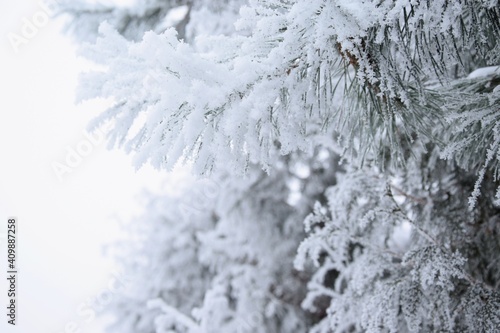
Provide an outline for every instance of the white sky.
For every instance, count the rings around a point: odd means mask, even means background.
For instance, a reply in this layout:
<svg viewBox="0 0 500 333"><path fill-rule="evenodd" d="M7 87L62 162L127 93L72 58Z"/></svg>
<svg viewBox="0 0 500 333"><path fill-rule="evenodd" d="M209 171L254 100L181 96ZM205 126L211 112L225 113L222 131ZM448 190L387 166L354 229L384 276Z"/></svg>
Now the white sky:
<svg viewBox="0 0 500 333"><path fill-rule="evenodd" d="M10 31L21 35L22 17L30 18L41 9L35 0L30 0L16 2L0 0L0 101L0 234L5 233L8 216L16 216L19 221L18 262L19 266L17 326L6 325L7 286L6 281L6 241L0 238L0 306L0 332L57 333L65 332L65 325L72 321L81 324L79 333L103 333L99 319L82 324L83 317L76 313L80 304L104 291L111 277L111 264L101 255L102 244L112 240L118 229L112 217L114 213L126 217L140 209L133 198L143 188L158 189L162 176L147 166L136 173L131 166L130 158L118 151L107 151L103 142L83 159L82 163L60 182L50 165L55 161L64 163L68 146L74 149L85 139L82 133L88 121L103 109L102 103L88 103L78 106L73 105L77 73L86 64L75 57L74 50L69 41L58 34L59 24L53 19L15 53L6 37Z"/></svg>

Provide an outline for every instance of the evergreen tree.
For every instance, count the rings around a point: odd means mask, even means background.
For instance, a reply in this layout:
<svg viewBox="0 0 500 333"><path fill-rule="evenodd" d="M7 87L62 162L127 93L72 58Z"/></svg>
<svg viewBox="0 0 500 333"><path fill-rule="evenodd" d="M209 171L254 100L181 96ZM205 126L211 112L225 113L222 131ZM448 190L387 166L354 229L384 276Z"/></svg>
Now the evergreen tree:
<svg viewBox="0 0 500 333"><path fill-rule="evenodd" d="M195 173L211 177L223 174L228 180L202 219L153 233L147 243L157 243L156 237L187 237L185 248L193 283L177 290L160 284L137 299L142 303L163 293L168 300L152 302L166 314L155 322L157 332L413 332L496 332L500 326L500 209L500 193L497 175L500 158L500 3L496 0L379 0L304 0L151 1L126 8L111 8L78 2L61 6L74 17L68 26L78 39L91 41L82 47L83 54L107 69L82 75L80 98L111 97L115 104L92 124L96 127L109 120L115 127L109 134L110 142L134 152L137 166L148 162L169 171L179 162L191 164ZM136 251L154 259L160 265L149 273L154 276L179 264L174 257L158 256L140 248ZM193 290L194 299L182 304L183 290ZM160 213L152 210L153 220L174 209L162 198L168 208ZM254 315L250 325L241 324L240 318ZM303 217L307 236L297 229ZM166 252L182 254L183 246ZM179 312L177 323L170 321ZM153 319L146 319L151 330Z"/></svg>
<svg viewBox="0 0 500 333"><path fill-rule="evenodd" d="M319 196L318 189L328 183L323 177L333 177L324 168L328 158L325 154L322 159L317 159L309 185L315 182L322 184L308 189L309 197L292 199L293 189L304 185L304 180L287 170L290 164L284 163L281 171L270 177L257 167L252 167L244 180L238 181L227 173L220 172L209 180L198 181L188 185L189 189L177 195L148 196L144 215L131 221L129 234L139 236L121 243L118 252L125 272L136 277L136 284L128 293L117 298L113 305L113 311L118 317L112 331L121 332L277 332L303 332L308 330L319 315L302 309L301 304L306 294L306 282L312 274L310 270L299 272L292 267L298 245L305 236L301 222L311 205L310 198Z"/></svg>

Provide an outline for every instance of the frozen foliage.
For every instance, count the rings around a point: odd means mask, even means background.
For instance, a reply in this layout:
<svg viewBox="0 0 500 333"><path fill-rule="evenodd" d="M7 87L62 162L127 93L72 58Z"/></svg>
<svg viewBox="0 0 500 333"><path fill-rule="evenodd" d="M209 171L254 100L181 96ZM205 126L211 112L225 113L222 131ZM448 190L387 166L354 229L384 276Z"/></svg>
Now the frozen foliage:
<svg viewBox="0 0 500 333"><path fill-rule="evenodd" d="M484 180L486 171L492 169L496 178L500 161L498 155L500 147L500 87L500 66L494 66L487 68L482 68L471 73L467 78L455 81L452 87L452 91L459 91L461 95L459 99L455 98L449 98L444 107L451 111L446 114L446 120L451 124L449 132L445 142L449 142L442 152L442 156L448 159L455 159L460 166L468 170L474 170L479 175L473 192L469 200L469 204L472 209L475 205L478 197L481 184ZM497 200L500 200L500 192L497 192Z"/></svg>
<svg viewBox="0 0 500 333"><path fill-rule="evenodd" d="M500 192L498 178L500 159L500 3L496 0L268 0L166 1L150 0L120 9L81 2L62 2L62 10L72 16L67 29L82 43L81 54L101 65L102 70L82 74L78 99L109 98L115 104L90 125L99 126L109 121L114 127L108 136L110 143L134 153L136 166L148 163L169 171L181 161L193 167L193 173L211 176L218 190L209 195L195 195L199 184L181 196L191 203L204 203L201 208L168 196L149 199L152 203L141 220L141 236L123 261L131 271L143 257L149 260L142 287L116 303L120 332L312 332L496 332L500 326Z"/></svg>
<svg viewBox="0 0 500 333"><path fill-rule="evenodd" d="M298 207L294 208L287 203L290 192L287 182L292 177L285 171L270 177L257 168L252 168L247 178L239 182L232 182L223 174L218 174L217 181L195 182L192 188L177 198L169 196L150 198L145 214L131 224L131 233L139 236L132 247L121 251L126 271L132 271L139 276L137 288L117 301L114 306L114 311L127 320L119 320L114 327L118 332L277 332L305 332L312 320L300 306L306 290L303 282L309 275L293 270L292 262L299 243L304 236L300 221L303 214ZM189 202L183 198L198 199Z"/></svg>
<svg viewBox="0 0 500 333"><path fill-rule="evenodd" d="M427 189L417 182L422 175L413 175L411 194L401 192L398 186L411 187L404 180L397 185L389 183L376 172L365 169L339 176L339 183L327 190L328 206L316 205L314 211L304 222L311 235L300 245L295 264L301 270L309 257L318 268L308 285L309 293L303 303L304 308L314 311L328 300L327 317L313 328L310 332L470 332L474 331L495 332L500 326L500 298L497 291L500 275L497 260L491 251L499 248L498 236L485 237L484 232L498 235L498 215L490 211L481 213L491 215L495 222L471 218L464 203L467 197L467 186L463 186L451 170L433 181L440 182L442 186ZM411 237L406 243L395 246L394 238L395 228L404 224L411 226Z"/></svg>
<svg viewBox="0 0 500 333"><path fill-rule="evenodd" d="M85 48L84 55L108 67L105 72L94 73L83 78L84 88L90 83L94 88L84 90L80 98L113 97L116 103L100 120L115 120L116 128L112 141L138 151L138 164L150 159L154 165L171 169L177 160L195 159L195 172L202 173L212 169L214 154L234 162L236 169L243 170L248 163L257 163L268 169L278 154L286 154L297 149L310 151L314 138L330 127L344 135L345 147L354 155L366 156L366 151L374 147L381 151L388 150L393 162L400 162L402 146L413 138L413 133L431 135L430 131L443 117L440 111L447 86L435 88L440 81L443 85L477 67L498 62L498 8L489 3L435 1L431 3L402 1L384 1L379 4L369 2L317 1L252 1L249 6L242 8L236 27L251 34L204 35L188 44L178 40L174 29L160 34L148 32L138 41L130 41L120 35L110 23L102 25L97 43ZM126 137L129 128L142 111L148 114L148 121L134 137ZM458 96L451 92L449 98L455 100ZM392 149L382 149L389 143Z"/></svg>
<svg viewBox="0 0 500 333"><path fill-rule="evenodd" d="M129 274L136 277L136 284L129 288L125 294L120 294L120 298L114 303L114 310L120 314L120 320L115 323L113 328L122 333L155 332L155 321L162 311L148 308L147 304L151 299L160 298L174 306L179 313L189 314L192 308L200 305L210 282L210 273L208 267L201 264L198 259L201 245L197 238L197 233L211 230L215 224L210 211L196 211L192 213L193 218L187 219L185 213L185 204L177 198L168 196L156 197L149 195L146 200L145 213L138 222L129 225L129 234L133 236L132 240L127 239L120 243L116 247L124 265L123 269ZM179 324L171 321L173 327ZM130 243L135 244L131 249Z"/></svg>
<svg viewBox="0 0 500 333"><path fill-rule="evenodd" d="M58 0L60 12L68 14L72 17L66 25L67 31L75 35L81 40L94 41L97 36L98 27L104 20L110 23L121 35L130 40L140 40L145 32L150 31L161 33L172 27L176 28L181 38L189 40L199 33L230 34L235 31L232 22L236 21L239 7L244 4L245 0L150 0L136 1L135 6L117 7L99 3L90 3L83 0L72 1L68 0Z"/></svg>

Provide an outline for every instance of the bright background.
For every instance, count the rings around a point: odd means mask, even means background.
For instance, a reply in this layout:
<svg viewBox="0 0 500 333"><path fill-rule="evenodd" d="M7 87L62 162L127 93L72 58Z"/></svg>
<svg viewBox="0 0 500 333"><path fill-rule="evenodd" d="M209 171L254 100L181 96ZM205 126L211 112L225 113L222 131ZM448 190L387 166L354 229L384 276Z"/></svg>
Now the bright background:
<svg viewBox="0 0 500 333"><path fill-rule="evenodd" d="M0 332L45 333L73 332L65 329L68 323L75 322L79 327L78 333L103 333L103 319L84 321L89 317L83 317L76 312L81 305L105 291L115 269L113 263L103 255L103 245L112 241L119 232L116 216L124 219L138 212L137 195L144 188L154 191L159 189L163 176L147 166L136 172L131 165L130 158L120 151L107 151L105 142L97 145L70 174L65 174L62 182L58 179L52 167L53 162L65 163L67 147L74 148L85 139L83 133L89 120L104 109L105 103L92 102L74 106L74 98L78 72L88 67L85 61L76 57L75 48L68 39L60 34L61 22L53 18L25 45L21 45L16 54L6 36L12 32L20 35L24 18L30 18L41 9L37 1L29 0L16 2L0 0L0 100L0 306ZM14 328L6 323L7 285L5 276L7 268L5 238L7 219L12 215L19 220L18 261L19 268L17 324Z"/></svg>

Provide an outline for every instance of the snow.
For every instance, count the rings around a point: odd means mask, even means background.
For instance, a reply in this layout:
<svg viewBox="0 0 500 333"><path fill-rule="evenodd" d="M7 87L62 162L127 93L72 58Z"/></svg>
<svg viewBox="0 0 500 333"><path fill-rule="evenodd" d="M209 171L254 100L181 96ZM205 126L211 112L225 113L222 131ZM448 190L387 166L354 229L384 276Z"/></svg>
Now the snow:
<svg viewBox="0 0 500 333"><path fill-rule="evenodd" d="M391 332L496 330L500 322L497 288L500 275L495 266L500 247L497 237L495 208L500 142L497 81L489 78L498 71L498 66L478 69L468 75L469 69L500 62L495 41L498 12L488 0L470 4L446 1L280 0L198 0L191 5L189 22L179 34L163 20L172 9L182 16L178 1L149 0L132 8L91 15L90 23L106 17L109 23L101 24L96 41L83 46L85 56L107 68L81 77L81 98L111 98L116 104L97 118L96 123L111 123L110 144L134 153L136 168L149 164L162 171L185 165L197 176L218 178L211 192L200 182L192 182L179 197L166 194L148 196L143 214L131 220L129 233L137 236L120 249L124 269L140 273L137 287L112 305L119 318L115 329L121 333L144 331L187 333L234 332ZM87 35L95 38L96 25L78 30L76 36ZM149 265L141 264L136 253L148 258Z"/></svg>
<svg viewBox="0 0 500 333"><path fill-rule="evenodd" d="M500 75L500 66L488 66L490 67L485 67L479 68L470 73L467 77L469 79L474 79L481 78L494 75Z"/></svg>

